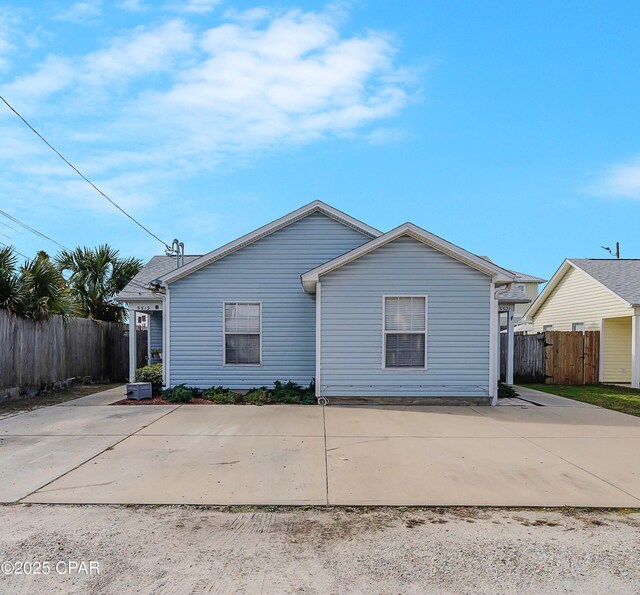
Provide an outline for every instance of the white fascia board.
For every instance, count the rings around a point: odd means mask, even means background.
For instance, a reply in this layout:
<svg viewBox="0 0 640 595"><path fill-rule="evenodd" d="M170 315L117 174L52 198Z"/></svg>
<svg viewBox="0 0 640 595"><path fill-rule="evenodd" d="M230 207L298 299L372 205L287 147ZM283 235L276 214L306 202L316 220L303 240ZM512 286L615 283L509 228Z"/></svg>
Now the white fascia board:
<svg viewBox="0 0 640 595"><path fill-rule="evenodd" d="M463 249L411 223L406 223L374 239L367 243L321 265L301 275L301 281L305 291L311 293L315 292L315 285L319 280L320 276L337 269L384 245L404 236L409 236L479 271L492 277L493 282L498 285L503 284L513 283L515 278L513 273Z"/></svg>
<svg viewBox="0 0 640 595"><path fill-rule="evenodd" d="M206 254L184 266L174 270L162 279L165 285L180 279L199 269L281 229L315 212L320 212L364 234L374 238L383 235L380 231L320 201L316 200L284 216Z"/></svg>
<svg viewBox="0 0 640 595"><path fill-rule="evenodd" d="M532 302L530 306L524 314L522 320L532 322L531 317L535 315L538 310L546 300L560 281L565 275L572 265L568 259L565 259L560 266L552 276L545 287Z"/></svg>

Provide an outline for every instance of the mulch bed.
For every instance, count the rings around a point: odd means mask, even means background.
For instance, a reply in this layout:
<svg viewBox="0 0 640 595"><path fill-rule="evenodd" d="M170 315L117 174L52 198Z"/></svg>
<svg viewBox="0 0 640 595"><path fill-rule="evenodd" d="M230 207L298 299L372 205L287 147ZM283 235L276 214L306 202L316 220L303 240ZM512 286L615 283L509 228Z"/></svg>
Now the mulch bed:
<svg viewBox="0 0 640 595"><path fill-rule="evenodd" d="M159 397L155 397L151 399L136 400L134 399L124 399L111 404L113 405L176 405L180 403L173 403ZM198 398L194 398L188 403L182 403L183 404L192 405L190 404L199 405L215 405L216 403L206 399Z"/></svg>

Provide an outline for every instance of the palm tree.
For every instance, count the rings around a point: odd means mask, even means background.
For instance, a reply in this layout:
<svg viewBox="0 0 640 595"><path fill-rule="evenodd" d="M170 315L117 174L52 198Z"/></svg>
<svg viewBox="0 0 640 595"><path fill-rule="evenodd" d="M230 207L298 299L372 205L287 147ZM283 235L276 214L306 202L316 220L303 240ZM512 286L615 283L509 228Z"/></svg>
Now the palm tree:
<svg viewBox="0 0 640 595"><path fill-rule="evenodd" d="M21 279L16 269L17 261L17 256L11 246L4 246L0 248L0 309L5 309L14 314L19 314L26 298L24 288L22 284Z"/></svg>
<svg viewBox="0 0 640 595"><path fill-rule="evenodd" d="M17 257L12 247L2 247L0 251L0 307L18 315L35 320L43 320L55 315L70 316L74 311L74 305L66 281L58 270L50 261L46 253L39 253L34 259L26 261L17 269Z"/></svg>
<svg viewBox="0 0 640 595"><path fill-rule="evenodd" d="M142 260L135 258L120 258L118 251L105 244L94 249L77 247L74 251L63 250L53 260L61 273L66 273L71 293L80 310L82 316L93 319L117 322L123 322L126 318L126 310L115 300L116 296L142 268Z"/></svg>

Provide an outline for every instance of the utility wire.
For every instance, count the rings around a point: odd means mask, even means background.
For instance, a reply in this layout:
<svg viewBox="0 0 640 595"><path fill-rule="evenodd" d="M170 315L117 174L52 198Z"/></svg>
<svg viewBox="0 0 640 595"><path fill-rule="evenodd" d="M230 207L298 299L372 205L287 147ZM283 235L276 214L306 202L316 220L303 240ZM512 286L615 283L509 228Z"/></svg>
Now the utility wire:
<svg viewBox="0 0 640 595"><path fill-rule="evenodd" d="M0 221L0 225L2 225L18 233L22 233L23 232L19 232L21 231L7 224L2 221Z"/></svg>
<svg viewBox="0 0 640 595"><path fill-rule="evenodd" d="M0 215L2 215L31 232L38 236L51 242L66 250L68 250L65 246L43 233L37 230L22 222L13 216L0 209Z"/></svg>
<svg viewBox="0 0 640 595"><path fill-rule="evenodd" d="M165 242L141 223L128 213L108 196L90 180L83 174L55 148L2 96L0 94L0 98L13 113L56 154L83 179L90 185L100 194L127 217L151 236L164 245L167 250L173 249Z"/></svg>

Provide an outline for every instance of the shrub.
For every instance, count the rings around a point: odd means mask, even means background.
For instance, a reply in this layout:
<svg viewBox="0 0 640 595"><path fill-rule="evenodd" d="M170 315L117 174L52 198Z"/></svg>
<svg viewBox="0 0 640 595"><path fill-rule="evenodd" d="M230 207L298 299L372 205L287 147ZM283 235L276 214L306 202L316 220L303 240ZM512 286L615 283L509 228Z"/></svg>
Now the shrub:
<svg viewBox="0 0 640 595"><path fill-rule="evenodd" d="M518 394L512 386L502 383L504 382L498 381L498 398L510 398L517 397Z"/></svg>
<svg viewBox="0 0 640 595"><path fill-rule="evenodd" d="M297 404L311 404L315 402L315 392L313 382L306 388L299 385L291 381L284 383L276 381L272 390L273 401L278 403Z"/></svg>
<svg viewBox="0 0 640 595"><path fill-rule="evenodd" d="M221 387L213 387L202 392L202 398L207 399L215 403L220 404L233 404L237 402L236 396L228 390Z"/></svg>
<svg viewBox="0 0 640 595"><path fill-rule="evenodd" d="M162 390L163 381L162 376L162 364L158 363L138 368L135 373L135 382L150 382L152 385L152 393L155 397L160 394Z"/></svg>
<svg viewBox="0 0 640 595"><path fill-rule="evenodd" d="M266 404L275 402L271 393L268 389L264 388L259 388L257 389L252 389L245 395L245 399L247 403L260 406Z"/></svg>
<svg viewBox="0 0 640 595"><path fill-rule="evenodd" d="M165 390L162 393L163 398L169 402L178 403L189 403L194 398L200 396L200 390L196 388L183 385L179 385Z"/></svg>

